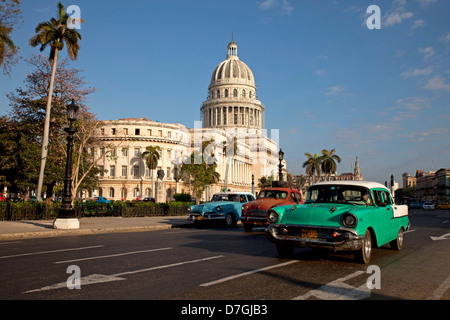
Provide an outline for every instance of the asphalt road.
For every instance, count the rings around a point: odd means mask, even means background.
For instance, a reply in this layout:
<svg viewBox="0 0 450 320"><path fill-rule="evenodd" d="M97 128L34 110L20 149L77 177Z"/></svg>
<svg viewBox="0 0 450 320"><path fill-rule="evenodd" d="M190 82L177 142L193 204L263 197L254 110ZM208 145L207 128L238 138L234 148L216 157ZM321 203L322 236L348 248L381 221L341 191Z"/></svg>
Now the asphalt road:
<svg viewBox="0 0 450 320"><path fill-rule="evenodd" d="M296 249L293 259L279 258L274 245L268 241L261 228L247 234L240 225L233 228L212 227L196 228L183 228L146 232L105 234L6 241L0 242L0 300L68 299L106 299L195 300L317 300L388 299L450 300L450 211L431 211L414 210L410 212L411 230L405 234L404 250L397 252L386 246L374 249L372 260L368 265L357 263L352 254L328 252L309 248ZM208 310L182 309L178 311L197 312ZM375 287L369 289L368 282ZM229 312L237 312L230 307ZM227 311L224 306L222 313Z"/></svg>

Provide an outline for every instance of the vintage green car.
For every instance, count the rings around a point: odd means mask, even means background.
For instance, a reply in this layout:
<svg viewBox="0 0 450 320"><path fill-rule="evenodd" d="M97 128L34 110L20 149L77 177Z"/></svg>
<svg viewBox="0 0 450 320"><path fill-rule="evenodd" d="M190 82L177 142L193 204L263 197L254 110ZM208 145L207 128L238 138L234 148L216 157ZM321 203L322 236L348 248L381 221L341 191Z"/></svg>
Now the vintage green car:
<svg viewBox="0 0 450 320"><path fill-rule="evenodd" d="M375 182L359 181L328 181L314 184L309 188L305 204L301 205L291 205L273 208L269 213L270 224L267 230L269 240L275 243L279 254L283 256L290 256L296 247L318 247L336 250L352 250L359 261L366 263L370 261L373 247L390 243L392 248L401 250L403 243L403 232L409 229L410 225L407 206L394 204L389 190L383 185Z"/></svg>

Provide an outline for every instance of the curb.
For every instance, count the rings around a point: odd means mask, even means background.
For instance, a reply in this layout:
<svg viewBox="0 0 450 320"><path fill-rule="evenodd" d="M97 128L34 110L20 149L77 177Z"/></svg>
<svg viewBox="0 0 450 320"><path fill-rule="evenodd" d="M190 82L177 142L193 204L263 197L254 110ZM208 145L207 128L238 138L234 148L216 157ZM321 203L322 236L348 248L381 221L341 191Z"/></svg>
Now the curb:
<svg viewBox="0 0 450 320"><path fill-rule="evenodd" d="M155 225L153 226L124 227L111 228L89 229L63 230L46 231L38 232L28 232L20 233L0 234L0 240L13 240L22 239L43 238L64 236L87 235L95 234L114 233L139 232L151 231L164 230L182 227L186 225Z"/></svg>

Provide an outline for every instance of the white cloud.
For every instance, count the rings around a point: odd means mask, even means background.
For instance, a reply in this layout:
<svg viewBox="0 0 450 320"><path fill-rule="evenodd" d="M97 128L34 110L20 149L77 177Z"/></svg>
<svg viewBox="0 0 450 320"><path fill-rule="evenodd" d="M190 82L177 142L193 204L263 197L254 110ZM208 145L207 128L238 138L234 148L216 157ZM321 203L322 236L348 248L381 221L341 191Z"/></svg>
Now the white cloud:
<svg viewBox="0 0 450 320"><path fill-rule="evenodd" d="M326 95L336 95L340 94L344 92L344 88L341 86L334 86L330 88L329 91L324 94Z"/></svg>
<svg viewBox="0 0 450 320"><path fill-rule="evenodd" d="M428 82L423 88L425 89L437 91L440 90L446 91L450 91L450 84L447 84L445 83L446 79L440 75L437 75L428 81Z"/></svg>
<svg viewBox="0 0 450 320"><path fill-rule="evenodd" d="M420 3L422 7L423 7L436 2L438 0L415 0Z"/></svg>
<svg viewBox="0 0 450 320"><path fill-rule="evenodd" d="M404 0L395 0L392 5L392 9L386 12L386 13L382 18L382 27L389 27L393 26L397 24L401 24L404 20L412 18L414 14L410 11L405 10L406 1Z"/></svg>
<svg viewBox="0 0 450 320"><path fill-rule="evenodd" d="M433 70L431 67L428 67L423 69L419 69L409 70L404 72L400 75L402 78L406 78L418 76L431 74Z"/></svg>
<svg viewBox="0 0 450 320"><path fill-rule="evenodd" d="M425 61L429 61L434 55L435 54L435 50L431 47L427 47L425 48L421 47L418 49L419 53L425 54L424 55L424 59Z"/></svg>
<svg viewBox="0 0 450 320"><path fill-rule="evenodd" d="M279 0L265 0L259 4L259 8L263 10L269 10L277 7L281 5L281 9L281 13L285 15L290 15L294 9L294 8L289 1L290 0L281 0L281 4Z"/></svg>
<svg viewBox="0 0 450 320"><path fill-rule="evenodd" d="M424 27L426 26L426 22L424 20L420 19L419 20L415 20L413 24L410 29L413 30L420 27Z"/></svg>
<svg viewBox="0 0 450 320"><path fill-rule="evenodd" d="M275 0L265 0L258 6L263 10L268 10L278 5L277 1Z"/></svg>
<svg viewBox="0 0 450 320"><path fill-rule="evenodd" d="M445 44L449 44L450 42L450 32L449 32L446 34L442 37L441 36L441 41L445 43Z"/></svg>

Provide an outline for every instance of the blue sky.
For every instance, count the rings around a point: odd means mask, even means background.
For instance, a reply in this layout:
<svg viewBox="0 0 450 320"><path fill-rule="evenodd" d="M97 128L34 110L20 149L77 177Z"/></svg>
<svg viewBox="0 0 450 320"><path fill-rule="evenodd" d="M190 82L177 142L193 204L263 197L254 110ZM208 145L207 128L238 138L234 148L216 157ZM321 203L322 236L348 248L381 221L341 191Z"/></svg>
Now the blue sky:
<svg viewBox="0 0 450 320"><path fill-rule="evenodd" d="M84 22L79 30L83 38L78 60L71 62L70 67L82 69L86 81L98 90L89 97L89 109L102 120L132 117L142 117L163 122L180 123L191 129L200 117L200 105L206 98L211 75L215 67L226 58L227 46L233 33L239 56L253 71L258 89L256 94L266 108L266 127L280 130L280 143L288 163L288 170L295 174L305 173L301 165L306 159L304 152L320 153L323 148L336 150L343 160L338 166L338 173L350 172L357 156L365 179L384 183L392 173L398 182L403 172L414 174L417 169L428 171L450 166L450 2L446 0L405 0L385 1L367 0L200 0L102 1L70 0L62 1L65 6L78 5ZM22 7L24 22L13 34L13 40L21 48L20 55L26 59L40 51L27 45L37 24L56 15L56 0L23 0ZM8 113L10 109L6 94L21 86L26 75L32 68L23 61L14 67L11 76L0 74L0 113ZM368 30L365 21L370 15L365 12L370 5L378 5L381 11L381 29Z"/></svg>

